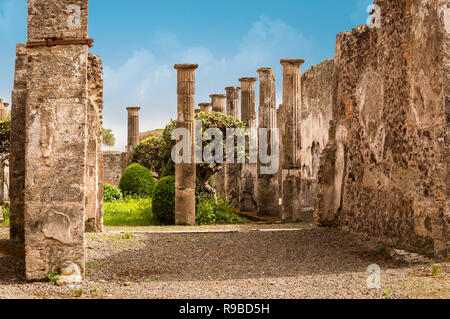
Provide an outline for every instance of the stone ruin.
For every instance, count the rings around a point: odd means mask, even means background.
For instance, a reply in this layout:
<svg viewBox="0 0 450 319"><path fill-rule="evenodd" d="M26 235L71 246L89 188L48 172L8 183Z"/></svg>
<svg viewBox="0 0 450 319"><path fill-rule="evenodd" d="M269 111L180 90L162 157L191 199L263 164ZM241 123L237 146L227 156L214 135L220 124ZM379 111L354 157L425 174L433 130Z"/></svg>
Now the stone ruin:
<svg viewBox="0 0 450 319"><path fill-rule="evenodd" d="M314 222L321 226L338 226L346 230L365 233L403 248L419 249L441 258L447 257L449 247L450 179L448 164L450 141L450 2L446 0L393 1L375 0L382 13L382 28L361 27L337 35L335 57L323 62L301 75L302 59L283 59L283 102L277 110L274 71L270 68L259 68L260 94L258 125L256 116L255 77L240 77L241 87L226 87L227 94L211 95L212 103L201 103L199 111L227 113L241 119L250 128L279 128L279 136L268 136L281 144L281 170L272 175L260 174L264 163L227 164L216 177L219 192L227 194L233 206L243 211L255 211L260 215L277 216L287 222L304 220L304 211L314 210ZM24 247L25 271L28 280L43 280L47 273L63 268L78 269L84 274L84 232L102 230L102 184L110 177L102 168L108 160L101 152L102 104L102 64L100 58L87 52L91 43L87 33L88 0L28 0L28 42L17 46L16 70L12 95L10 179L11 221L11 240ZM176 163L176 225L195 225L195 163ZM195 64L179 64L175 66L178 76L178 126L189 130L194 141L195 89ZM138 107L129 108L129 139L126 157L116 156L124 167L139 139ZM79 11L80 15L74 17L68 7Z"/></svg>

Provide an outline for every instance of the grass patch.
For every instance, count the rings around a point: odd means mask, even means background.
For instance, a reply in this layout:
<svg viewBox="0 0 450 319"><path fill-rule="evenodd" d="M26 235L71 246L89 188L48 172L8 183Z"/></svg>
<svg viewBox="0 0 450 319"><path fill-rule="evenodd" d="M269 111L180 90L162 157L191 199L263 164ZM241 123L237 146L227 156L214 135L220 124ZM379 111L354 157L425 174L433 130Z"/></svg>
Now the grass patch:
<svg viewBox="0 0 450 319"><path fill-rule="evenodd" d="M152 214L152 202L151 198L139 198L127 197L117 203L104 202L104 226L157 226L161 224L156 217Z"/></svg>
<svg viewBox="0 0 450 319"><path fill-rule="evenodd" d="M10 224L10 220L9 215L10 217L10 211L9 206L5 206L7 207L2 208L3 217L4 219L2 223L0 223L0 226L9 226Z"/></svg>

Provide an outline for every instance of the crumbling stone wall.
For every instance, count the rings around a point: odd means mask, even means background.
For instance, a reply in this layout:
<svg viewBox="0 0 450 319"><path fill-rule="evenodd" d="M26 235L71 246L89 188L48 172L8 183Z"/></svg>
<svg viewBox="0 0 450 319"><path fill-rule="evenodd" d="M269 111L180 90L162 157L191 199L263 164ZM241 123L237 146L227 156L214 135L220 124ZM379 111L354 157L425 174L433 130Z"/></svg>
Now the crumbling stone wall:
<svg viewBox="0 0 450 319"><path fill-rule="evenodd" d="M103 183L102 174L103 166L102 140L102 120L103 98L103 71L101 58L93 54L88 54L88 85L89 93L87 113L88 134L87 153L87 163L86 167L87 171L86 192L86 213L85 217L86 223L86 232L92 232L101 231L103 228Z"/></svg>
<svg viewBox="0 0 450 319"><path fill-rule="evenodd" d="M328 141L329 123L332 118L332 91L334 82L334 59L330 59L312 67L302 75L302 100L301 123L301 153L300 151L302 170L302 188L301 193L302 207L307 208L314 207L317 193L317 186L320 156Z"/></svg>
<svg viewBox="0 0 450 319"><path fill-rule="evenodd" d="M15 71L14 82L11 100L11 112L10 157L10 239L15 242L23 244L25 239L24 226L24 198L25 176L25 112L27 96L27 53L25 44L17 44L16 49Z"/></svg>
<svg viewBox="0 0 450 319"><path fill-rule="evenodd" d="M329 142L322 153L319 177L320 186L315 213L316 224L325 225L339 225L346 229L378 236L387 242L406 247L420 249L424 252L434 251L436 256L446 257L449 245L448 154L448 67L448 29L444 18L450 4L449 0L437 0L398 1L376 0L382 11L382 27L374 30L364 26L337 35L335 62L335 83L333 91L333 120L330 130Z"/></svg>
<svg viewBox="0 0 450 319"><path fill-rule="evenodd" d="M103 153L103 175L104 182L109 184L118 187L120 179L123 173L127 167L127 153Z"/></svg>

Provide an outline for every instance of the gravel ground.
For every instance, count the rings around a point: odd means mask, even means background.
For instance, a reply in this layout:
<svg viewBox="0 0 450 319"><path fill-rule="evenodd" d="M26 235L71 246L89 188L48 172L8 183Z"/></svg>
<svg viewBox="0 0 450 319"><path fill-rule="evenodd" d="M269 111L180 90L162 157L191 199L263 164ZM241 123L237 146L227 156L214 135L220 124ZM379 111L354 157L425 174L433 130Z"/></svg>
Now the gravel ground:
<svg viewBox="0 0 450 319"><path fill-rule="evenodd" d="M305 224L262 225L248 224L237 226L175 227L108 228L104 234L87 234L87 266L82 298L332 298L450 298L450 263L442 263L440 274L433 277L431 262L425 259L414 263L401 258L391 256L391 248L384 252L377 252L377 242L356 235L345 233L337 229L324 229ZM48 283L26 283L18 270L24 266L12 254L13 249L8 243L8 228L0 228L0 298L75 298L74 291ZM382 271L382 289L367 289L367 266L378 263Z"/></svg>

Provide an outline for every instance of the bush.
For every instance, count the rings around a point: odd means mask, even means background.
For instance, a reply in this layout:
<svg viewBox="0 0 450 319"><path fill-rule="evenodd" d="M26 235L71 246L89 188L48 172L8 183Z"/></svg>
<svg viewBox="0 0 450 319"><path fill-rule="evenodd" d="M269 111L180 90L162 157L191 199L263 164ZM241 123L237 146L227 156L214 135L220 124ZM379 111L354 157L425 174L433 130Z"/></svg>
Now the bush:
<svg viewBox="0 0 450 319"><path fill-rule="evenodd" d="M245 221L241 218L236 214L235 214L234 210L225 197L219 195L216 202L213 196L209 194L204 193L199 195L197 199L196 216L196 222L200 225L204 224L223 223L221 224L240 223Z"/></svg>
<svg viewBox="0 0 450 319"><path fill-rule="evenodd" d="M167 176L158 181L156 185L154 190L153 197L152 210L154 215L163 223L167 225L175 223L175 176Z"/></svg>
<svg viewBox="0 0 450 319"><path fill-rule="evenodd" d="M120 189L124 195L135 195L144 198L152 196L155 186L155 180L150 171L146 168L136 163L133 163L125 170L120 180L119 185Z"/></svg>
<svg viewBox="0 0 450 319"><path fill-rule="evenodd" d="M133 163L137 163L145 167L151 171L156 172L160 177L163 168L162 163L159 159L158 155L160 151L162 143L162 138L160 137L151 136L138 144L133 153L132 160Z"/></svg>
<svg viewBox="0 0 450 319"><path fill-rule="evenodd" d="M121 200L122 200L123 196L122 193L119 188L116 187L112 185L105 183L104 185L103 194L103 198L104 202L117 202Z"/></svg>

